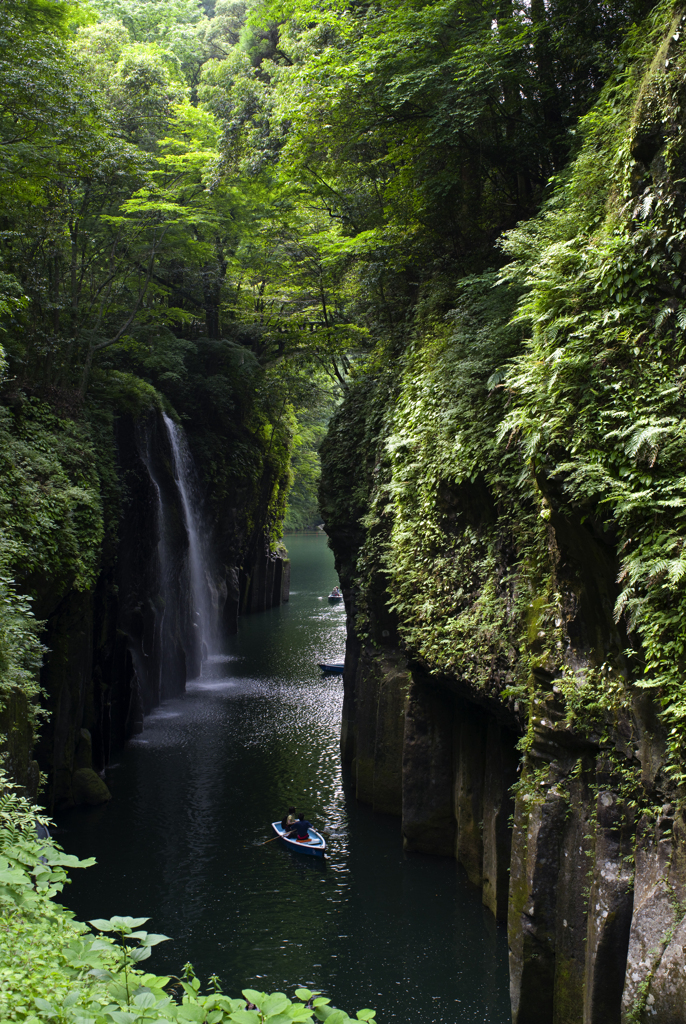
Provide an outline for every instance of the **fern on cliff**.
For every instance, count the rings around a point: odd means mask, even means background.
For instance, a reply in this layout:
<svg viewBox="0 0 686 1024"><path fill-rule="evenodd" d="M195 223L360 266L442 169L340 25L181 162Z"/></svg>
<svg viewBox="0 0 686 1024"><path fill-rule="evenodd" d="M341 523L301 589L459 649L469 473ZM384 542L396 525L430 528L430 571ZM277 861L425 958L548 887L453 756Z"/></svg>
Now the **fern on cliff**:
<svg viewBox="0 0 686 1024"><path fill-rule="evenodd" d="M12 578L0 575L0 713L4 709L11 694L17 690L26 697L30 726L34 728L39 712L40 698L42 694L38 680L38 674L44 650L39 638L41 623L35 620L28 600L16 592Z"/></svg>
<svg viewBox="0 0 686 1024"><path fill-rule="evenodd" d="M686 196L680 176L684 139L678 82L686 64L677 29L684 19L673 15L674 4L658 4L644 38L631 37L631 63L607 88L601 102L582 124L583 148L560 183L554 199L538 221L509 233L503 245L515 261L503 275L528 285L516 318L531 330L527 349L513 361L504 383L512 395L512 407L502 424L501 436L514 437L537 476L550 482L560 514L591 516L616 537L621 559L615 615L628 631L636 681L653 689L661 699L670 736L672 775L683 778L682 751L686 736L686 690L682 673L686 650L686 565L682 553L685 541L686 463L684 456L686 345L682 307L686 294L681 254ZM665 141L659 158L640 163L640 138L657 123ZM589 203L589 182L599 189Z"/></svg>

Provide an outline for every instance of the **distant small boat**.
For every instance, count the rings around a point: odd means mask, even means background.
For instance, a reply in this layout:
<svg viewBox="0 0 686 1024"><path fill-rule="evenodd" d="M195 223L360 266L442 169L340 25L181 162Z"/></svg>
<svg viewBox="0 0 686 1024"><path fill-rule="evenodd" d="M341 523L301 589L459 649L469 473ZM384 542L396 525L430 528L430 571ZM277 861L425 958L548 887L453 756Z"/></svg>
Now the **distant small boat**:
<svg viewBox="0 0 686 1024"><path fill-rule="evenodd" d="M344 668L344 661L339 662L321 663L318 666L324 674L343 674Z"/></svg>
<svg viewBox="0 0 686 1024"><path fill-rule="evenodd" d="M331 593L328 594L328 598L329 602L333 603L337 603L342 601L343 597L342 593L338 587L334 587Z"/></svg>
<svg viewBox="0 0 686 1024"><path fill-rule="evenodd" d="M317 831L312 828L308 829L308 834L310 838L310 842L298 842L296 838L289 838L282 826L280 821L272 822L272 827L277 835L285 844L301 853L312 856L323 858L326 850L326 843L324 839Z"/></svg>

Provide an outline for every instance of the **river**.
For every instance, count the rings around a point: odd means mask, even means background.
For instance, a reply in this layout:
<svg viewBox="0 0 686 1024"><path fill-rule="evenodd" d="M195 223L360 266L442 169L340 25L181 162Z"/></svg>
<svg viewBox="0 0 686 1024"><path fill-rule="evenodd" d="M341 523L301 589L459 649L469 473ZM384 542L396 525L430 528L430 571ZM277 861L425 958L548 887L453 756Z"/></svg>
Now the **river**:
<svg viewBox="0 0 686 1024"><path fill-rule="evenodd" d="M146 720L144 733L132 740L106 775L114 799L94 810L78 808L59 816L57 837L68 852L98 858L96 866L75 876L63 900L82 919L123 914L151 917L149 928L175 940L155 948L146 968L175 974L190 960L203 981L216 971L227 994L238 995L243 987L291 992L299 984L323 991L351 1014L363 1007L376 1008L380 1023L507 1024L509 1018L506 933L481 905L480 895L454 861L403 852L398 819L379 815L359 803L338 755L342 688L340 677L321 678L316 661L343 657L345 617L341 606L330 606L324 596L337 581L332 556L321 534L287 537L292 562L291 601L278 609L241 619L238 636L230 638L225 656L212 658L181 698L167 701ZM279 818L291 802L329 832L329 859L325 864L269 843L269 821Z"/></svg>

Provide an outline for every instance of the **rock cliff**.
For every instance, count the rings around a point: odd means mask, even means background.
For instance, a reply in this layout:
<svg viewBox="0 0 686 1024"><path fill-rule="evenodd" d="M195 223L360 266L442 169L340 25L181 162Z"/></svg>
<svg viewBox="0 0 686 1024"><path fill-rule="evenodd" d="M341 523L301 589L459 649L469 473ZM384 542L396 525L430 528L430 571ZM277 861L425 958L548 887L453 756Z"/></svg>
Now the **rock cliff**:
<svg viewBox="0 0 686 1024"><path fill-rule="evenodd" d="M633 61L581 125L582 146L544 215L506 235L510 266L459 281L454 307L440 322L418 319L410 344L356 374L323 447L322 511L346 600L348 631L342 735L343 757L352 764L358 799L400 817L405 848L457 858L489 908L508 927L512 1010L514 1024L684 1024L686 1009L683 939L686 927L686 826L681 795L684 776L683 573L675 566L684 540L680 515L683 466L682 328L677 318L686 293L674 234L683 215L684 98L683 11L662 4L645 34L634 40Z"/></svg>
<svg viewBox="0 0 686 1024"><path fill-rule="evenodd" d="M686 831L675 788L664 775L665 732L652 699L638 695L630 708L604 720L590 733L567 722L564 701L553 672L541 674L529 714L525 714L518 700L505 701L458 676L434 672L386 630L361 642L357 633L360 580L350 575L352 551L339 531L329 529L348 609L348 638L344 680L343 757L352 765L357 797L383 813L399 814L405 848L458 859L473 884L481 888L483 903L508 927L513 1019L518 1024L573 1024L649 1020L686 1022L681 930L684 926ZM584 609L585 580L568 565L568 576L557 584L572 609L561 630L570 657L591 665L603 655L577 645L579 639L594 632L611 644L611 616L600 622ZM553 525L549 527L551 548L559 542ZM654 814L637 812L640 805L654 808Z"/></svg>
<svg viewBox="0 0 686 1024"><path fill-rule="evenodd" d="M49 552L34 566L29 558L37 543L30 535L16 570L18 591L31 595L33 616L43 625L40 637L45 649L40 677L44 718L36 747L27 700L19 685L6 695L0 721L7 763L13 777L30 793L35 795L40 771L47 783L43 798L51 811L78 803L95 804L110 798L99 773L128 738L142 729L144 716L163 700L183 692L187 680L198 677L207 645L201 636L192 597L190 537L168 425L158 400L140 402L129 411L103 417L98 430L92 421L55 420L47 405L20 397L7 422L8 458L22 465L27 486L26 519ZM274 540L275 498L287 479L287 464L265 460L257 480L231 469L231 439L223 437L223 455L230 467L220 485L211 479L200 458L191 467L202 544L208 555L202 570L212 605L214 640L236 631L238 615L263 610L288 599L288 564ZM190 449L207 444L207 430L188 434ZM76 495L61 517L55 515L56 497ZM54 446L55 456L48 468L41 460L45 444ZM89 564L78 580L72 570L77 558ZM68 449L61 434L74 433L78 444ZM36 417L47 430L30 435ZM65 552L63 574L57 555ZM22 526L12 524L16 537Z"/></svg>

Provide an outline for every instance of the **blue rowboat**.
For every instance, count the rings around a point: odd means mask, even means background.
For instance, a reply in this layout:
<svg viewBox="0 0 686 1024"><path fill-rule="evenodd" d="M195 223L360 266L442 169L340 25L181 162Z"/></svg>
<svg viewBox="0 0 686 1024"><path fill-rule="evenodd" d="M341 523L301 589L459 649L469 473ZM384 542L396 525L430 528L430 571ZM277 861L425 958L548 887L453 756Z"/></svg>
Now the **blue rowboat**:
<svg viewBox="0 0 686 1024"><path fill-rule="evenodd" d="M333 591L328 594L328 601L333 604L334 603L338 603L342 601L343 597L342 593L336 593Z"/></svg>
<svg viewBox="0 0 686 1024"><path fill-rule="evenodd" d="M311 828L308 831L310 842L298 842L296 838L289 838L282 827L280 821L272 822L272 827L275 832L282 842L301 853L318 857L324 857L326 849L326 843L323 837L315 830Z"/></svg>
<svg viewBox="0 0 686 1024"><path fill-rule="evenodd" d="M325 663L319 663L318 666L321 670L323 674L343 674L344 668L344 661L339 662Z"/></svg>

